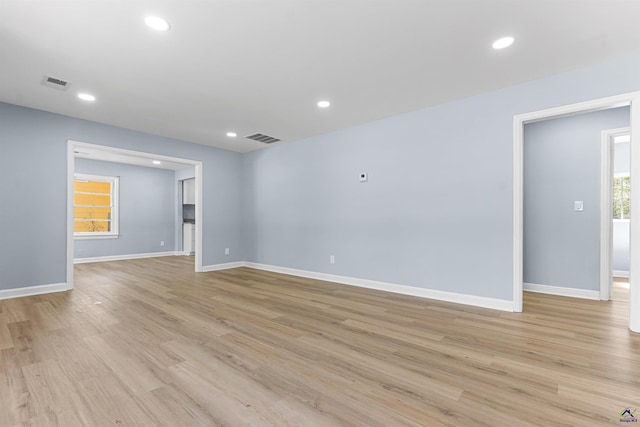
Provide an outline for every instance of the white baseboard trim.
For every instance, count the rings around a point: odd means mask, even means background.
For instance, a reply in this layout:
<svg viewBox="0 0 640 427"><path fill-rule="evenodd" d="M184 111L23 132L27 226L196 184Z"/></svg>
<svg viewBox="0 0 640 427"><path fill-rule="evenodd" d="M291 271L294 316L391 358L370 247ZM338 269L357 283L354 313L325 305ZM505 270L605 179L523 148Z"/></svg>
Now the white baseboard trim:
<svg viewBox="0 0 640 427"><path fill-rule="evenodd" d="M240 262L233 262L218 264L203 266L202 272L210 272L217 271L242 267L246 266L246 263L242 261L238 261Z"/></svg>
<svg viewBox="0 0 640 427"><path fill-rule="evenodd" d="M295 269L249 262L243 262L243 266L256 269L314 279L371 289L449 302L480 307L504 311L513 312L513 301L450 292L438 290L428 289L363 279Z"/></svg>
<svg viewBox="0 0 640 427"><path fill-rule="evenodd" d="M0 290L0 300L14 298L37 295L59 292L68 291L67 283L58 283L56 284L50 284L31 286L25 287Z"/></svg>
<svg viewBox="0 0 640 427"><path fill-rule="evenodd" d="M581 289L547 285L527 283L523 283L523 291L547 294L585 299L600 300L600 291L586 290Z"/></svg>
<svg viewBox="0 0 640 427"><path fill-rule="evenodd" d="M74 258L74 264L114 261L127 260L147 258L159 257L172 256L180 256L185 254L181 251L168 251L164 252L145 253L137 254L116 255L112 256L91 257L83 258Z"/></svg>
<svg viewBox="0 0 640 427"><path fill-rule="evenodd" d="M629 278L629 271L613 270L613 276L616 277L622 277Z"/></svg>

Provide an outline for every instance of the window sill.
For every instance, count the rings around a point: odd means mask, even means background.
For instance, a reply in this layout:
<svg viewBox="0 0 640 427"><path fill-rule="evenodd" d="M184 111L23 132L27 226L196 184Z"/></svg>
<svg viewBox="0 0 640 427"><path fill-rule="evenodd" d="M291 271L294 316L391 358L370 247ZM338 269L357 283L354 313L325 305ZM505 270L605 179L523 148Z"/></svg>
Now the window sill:
<svg viewBox="0 0 640 427"><path fill-rule="evenodd" d="M114 235L74 235L74 240L84 240L103 239L116 239L120 236L116 234Z"/></svg>
<svg viewBox="0 0 640 427"><path fill-rule="evenodd" d="M622 223L626 223L630 222L630 219L613 219L614 224L615 222Z"/></svg>

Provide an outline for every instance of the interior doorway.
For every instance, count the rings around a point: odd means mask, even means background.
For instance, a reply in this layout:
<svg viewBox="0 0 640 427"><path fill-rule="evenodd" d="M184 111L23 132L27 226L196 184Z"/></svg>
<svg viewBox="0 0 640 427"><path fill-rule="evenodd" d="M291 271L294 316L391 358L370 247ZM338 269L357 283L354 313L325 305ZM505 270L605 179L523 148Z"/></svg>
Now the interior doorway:
<svg viewBox="0 0 640 427"><path fill-rule="evenodd" d="M606 212L607 216L603 218L603 227L608 227L610 231L609 236L603 236L603 241L608 241L610 250L609 257L609 270L602 277L602 299L612 299L615 285L617 294L628 293L630 262L630 230L631 226L630 203L631 186L630 177L630 142L631 138L630 129L626 128L610 129L602 132L602 151L603 165L602 169L603 199L611 201Z"/></svg>
<svg viewBox="0 0 640 427"><path fill-rule="evenodd" d="M201 161L117 148L69 140L67 146L67 267L67 290L73 289L74 283L74 258L75 254L74 217L74 210L75 160L84 153L91 153L93 159L119 163L138 164L135 162L145 162L149 164L154 161L177 167L194 168L195 206L195 221L202 220L203 193L202 189L203 165ZM203 272L202 259L202 227L198 227L195 234L195 272Z"/></svg>
<svg viewBox="0 0 640 427"><path fill-rule="evenodd" d="M523 279L525 291L597 300L608 299L608 283L603 283L601 272L610 273L610 264L601 265L602 256L609 256L609 237L601 238L601 227L610 228L610 220L602 223L600 216L610 204L611 197L601 197L601 185L610 185L611 179L601 179L602 158L613 159L612 154L602 152L602 130L629 125L629 107L622 107L551 119L525 124L524 155L524 261ZM601 288L606 285L607 293L601 292Z"/></svg>
<svg viewBox="0 0 640 427"><path fill-rule="evenodd" d="M626 106L630 106L630 131L635 127L640 129L640 91L627 94L518 115L514 116L514 151L513 202L513 291L514 311L519 312L523 311L523 283L524 205L523 169L524 151L524 126L528 123L533 123L551 118L566 117L582 113L591 112ZM640 290L638 284L640 277L633 271L640 271L640 257L632 256L640 251L640 228L631 228L630 235L630 248L631 258L629 270L629 327L632 331L640 332ZM631 163L630 180L632 192L630 200L631 214L631 222L635 224L640 223L640 197L634 197L633 188L640 188L640 153L635 153L634 147L640 146L640 136L631 132Z"/></svg>

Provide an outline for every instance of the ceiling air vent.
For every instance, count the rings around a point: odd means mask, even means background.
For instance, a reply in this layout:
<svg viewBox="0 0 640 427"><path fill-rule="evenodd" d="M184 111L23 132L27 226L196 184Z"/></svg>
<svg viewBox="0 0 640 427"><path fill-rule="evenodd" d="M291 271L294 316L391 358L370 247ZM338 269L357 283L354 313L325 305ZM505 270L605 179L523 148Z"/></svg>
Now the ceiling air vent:
<svg viewBox="0 0 640 427"><path fill-rule="evenodd" d="M257 133L252 135L246 136L247 139L250 139L261 142L266 144L270 144L276 142L281 141L280 139L276 138L266 135L259 133Z"/></svg>
<svg viewBox="0 0 640 427"><path fill-rule="evenodd" d="M69 87L69 82L54 77L48 76L44 76L44 78L41 84L48 87L54 88L60 90L65 90Z"/></svg>

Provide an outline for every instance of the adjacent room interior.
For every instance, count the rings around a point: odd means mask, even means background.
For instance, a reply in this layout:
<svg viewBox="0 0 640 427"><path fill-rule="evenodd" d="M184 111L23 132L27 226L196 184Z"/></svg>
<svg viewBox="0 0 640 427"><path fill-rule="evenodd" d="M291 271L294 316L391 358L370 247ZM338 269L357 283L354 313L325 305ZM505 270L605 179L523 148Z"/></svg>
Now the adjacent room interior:
<svg viewBox="0 0 640 427"><path fill-rule="evenodd" d="M0 1L0 236L0 426L134 426L293 425L316 426L608 425L636 421L640 404L640 257L640 199L634 192L640 185L640 79L640 2L594 0L579 9L572 0L423 2L405 0L153 2Z"/></svg>
<svg viewBox="0 0 640 427"><path fill-rule="evenodd" d="M68 185L73 191L67 198L74 201L68 207L67 215L74 227L68 227L68 242L73 249L69 248L68 264L177 255L195 256L196 252L196 198L202 197L196 184L196 166L199 162L124 150L70 141L68 150L73 153L73 161L68 164Z"/></svg>

